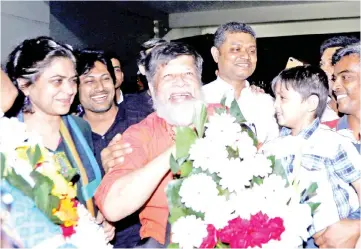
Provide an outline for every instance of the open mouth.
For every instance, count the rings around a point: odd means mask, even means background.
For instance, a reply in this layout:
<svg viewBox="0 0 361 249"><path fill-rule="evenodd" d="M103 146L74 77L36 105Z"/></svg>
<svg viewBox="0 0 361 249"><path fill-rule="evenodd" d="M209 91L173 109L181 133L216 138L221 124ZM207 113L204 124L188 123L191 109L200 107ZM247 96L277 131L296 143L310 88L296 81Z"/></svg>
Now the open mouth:
<svg viewBox="0 0 361 249"><path fill-rule="evenodd" d="M189 100L193 99L193 95L189 92L184 92L182 93L174 93L170 95L169 100L173 102L183 102L181 101Z"/></svg>
<svg viewBox="0 0 361 249"><path fill-rule="evenodd" d="M341 94L336 96L337 100L337 101L342 99L348 96L345 94Z"/></svg>
<svg viewBox="0 0 361 249"><path fill-rule="evenodd" d="M238 67L245 68L249 68L250 66L250 64L248 63L237 63L236 66Z"/></svg>
<svg viewBox="0 0 361 249"><path fill-rule="evenodd" d="M107 99L108 95L109 94L99 94L101 95L92 96L91 98L94 102L98 103L102 103Z"/></svg>

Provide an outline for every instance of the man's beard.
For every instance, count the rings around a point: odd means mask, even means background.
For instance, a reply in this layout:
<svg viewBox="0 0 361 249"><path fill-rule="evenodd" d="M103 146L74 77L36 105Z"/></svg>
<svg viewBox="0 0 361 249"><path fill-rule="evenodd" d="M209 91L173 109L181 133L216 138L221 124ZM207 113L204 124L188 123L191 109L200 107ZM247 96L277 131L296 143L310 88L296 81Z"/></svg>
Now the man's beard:
<svg viewBox="0 0 361 249"><path fill-rule="evenodd" d="M168 124L176 126L188 126L192 124L194 116L198 107L202 103L202 99L197 99L187 100L180 103L173 103L169 102L163 103L159 99L158 97L155 97L153 101L154 108L158 116L164 119Z"/></svg>

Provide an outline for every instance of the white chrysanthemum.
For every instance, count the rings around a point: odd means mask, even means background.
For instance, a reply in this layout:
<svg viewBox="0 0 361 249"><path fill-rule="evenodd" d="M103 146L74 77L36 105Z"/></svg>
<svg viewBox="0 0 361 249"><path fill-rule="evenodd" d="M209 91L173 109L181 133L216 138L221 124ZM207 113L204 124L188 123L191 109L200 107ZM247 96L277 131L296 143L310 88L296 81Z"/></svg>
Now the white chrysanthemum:
<svg viewBox="0 0 361 249"><path fill-rule="evenodd" d="M250 219L251 215L256 213L261 210L260 209L265 203L265 202L264 198L260 198L260 196L255 195L254 191L251 189L247 189L239 192L231 195L229 200L231 204L234 208L235 210L235 214L245 219Z"/></svg>
<svg viewBox="0 0 361 249"><path fill-rule="evenodd" d="M26 127L24 123L18 121L18 119L14 118L9 118L3 117L1 118L0 119L0 151L4 152L11 151L15 150L18 147L24 144L25 140L27 140L29 135L27 131L26 132Z"/></svg>
<svg viewBox="0 0 361 249"><path fill-rule="evenodd" d="M235 123L236 119L232 116L231 115L226 113L219 114L215 114L209 117L209 122L205 125L207 128L205 132L206 137L210 140L211 140L215 143L226 146L231 145L235 142L237 133L241 132L241 126L237 123Z"/></svg>
<svg viewBox="0 0 361 249"><path fill-rule="evenodd" d="M285 188L286 182L287 181L281 178L283 177L276 175L272 174L264 179L263 184L259 185L255 185L254 188L253 188L257 195L261 196L264 198L273 202L279 203L281 205L286 205L287 203L293 195L293 189L289 187Z"/></svg>
<svg viewBox="0 0 361 249"><path fill-rule="evenodd" d="M77 207L77 211L79 218L77 226L75 228L75 233L70 238L65 241L79 248L113 248L113 246L107 242L106 236L104 231L102 227L96 224L95 220L83 205L79 204Z"/></svg>
<svg viewBox="0 0 361 249"><path fill-rule="evenodd" d="M194 160L193 165L194 168L200 168L204 171L209 170L210 173L218 173L221 169L223 160L227 160L228 154L226 147L211 141L206 137L206 138L197 139L195 143L191 147L189 152L190 156L189 159Z"/></svg>
<svg viewBox="0 0 361 249"><path fill-rule="evenodd" d="M266 156L265 156L261 154L256 154L254 157L250 158L248 158L243 161L244 167L250 168L251 172L252 170L252 175L258 177L263 177L268 176L271 172L272 174L272 167L271 169L272 163Z"/></svg>
<svg viewBox="0 0 361 249"><path fill-rule="evenodd" d="M221 179L219 184L223 187L221 188L227 189L231 192L236 191L241 191L246 188L244 187L250 185L250 181L253 177L253 172L252 167L250 167L246 164L243 162L241 162L239 158L233 159L235 158L231 158L231 159L225 161L219 174L221 178Z"/></svg>
<svg viewBox="0 0 361 249"><path fill-rule="evenodd" d="M172 242L179 243L180 248L197 248L201 245L203 240L208 234L207 230L207 226L205 222L193 215L185 216L178 219L172 226Z"/></svg>
<svg viewBox="0 0 361 249"><path fill-rule="evenodd" d="M214 225L216 229L221 229L225 227L228 223L228 221L236 217L233 213L234 209L231 202L226 200L226 196L218 196L214 201L208 208L205 213L205 215L204 220L206 224L212 224Z"/></svg>
<svg viewBox="0 0 361 249"><path fill-rule="evenodd" d="M252 157L257 153L257 149L254 145L253 143L253 139L249 136L247 132L242 132L237 134L237 139L233 146L231 146L235 149L239 148L238 149L240 158L247 158Z"/></svg>
<svg viewBox="0 0 361 249"><path fill-rule="evenodd" d="M250 88L246 88L241 91L240 99L237 101L244 116L247 121L255 124L257 132L257 139L261 142L269 141L277 137L279 133L279 129L278 125L274 116L275 112L273 98L268 94L264 94L254 93Z"/></svg>
<svg viewBox="0 0 361 249"><path fill-rule="evenodd" d="M6 166L10 168L13 168L16 173L17 174L21 176L26 182L28 182L31 187L35 187L35 182L33 178L30 175L33 169L32 168L28 161L19 158L15 150L13 151L9 151L6 155Z"/></svg>
<svg viewBox="0 0 361 249"><path fill-rule="evenodd" d="M217 185L209 175L202 173L198 174L192 175L189 177L184 179L180 188L179 195L181 196L181 200L185 205L185 206L194 210L198 212L204 212L214 201L218 194Z"/></svg>

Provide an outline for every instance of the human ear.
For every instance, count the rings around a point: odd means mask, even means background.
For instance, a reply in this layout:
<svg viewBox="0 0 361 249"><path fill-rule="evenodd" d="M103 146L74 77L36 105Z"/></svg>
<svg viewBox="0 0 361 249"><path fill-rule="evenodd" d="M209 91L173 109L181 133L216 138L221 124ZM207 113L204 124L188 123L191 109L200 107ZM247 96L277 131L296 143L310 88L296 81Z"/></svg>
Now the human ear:
<svg viewBox="0 0 361 249"><path fill-rule="evenodd" d="M319 104L319 97L316 95L312 95L308 97L307 102L308 108L308 112L312 112L316 111L317 108Z"/></svg>
<svg viewBox="0 0 361 249"><path fill-rule="evenodd" d="M145 67L143 65L139 65L138 67L139 71L142 75L145 75Z"/></svg>
<svg viewBox="0 0 361 249"><path fill-rule="evenodd" d="M219 59L219 52L218 47L217 49L214 45L211 49L211 53L213 58L216 63L218 63Z"/></svg>
<svg viewBox="0 0 361 249"><path fill-rule="evenodd" d="M19 89L22 91L25 96L28 96L29 94L29 87L31 83L29 83L29 80L23 78L19 78L15 81L17 81Z"/></svg>

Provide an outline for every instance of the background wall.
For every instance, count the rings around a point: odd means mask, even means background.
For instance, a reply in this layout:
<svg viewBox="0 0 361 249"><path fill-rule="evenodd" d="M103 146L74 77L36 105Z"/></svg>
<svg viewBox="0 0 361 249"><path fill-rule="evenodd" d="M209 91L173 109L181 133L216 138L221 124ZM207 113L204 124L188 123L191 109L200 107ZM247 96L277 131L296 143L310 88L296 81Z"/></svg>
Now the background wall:
<svg viewBox="0 0 361 249"><path fill-rule="evenodd" d="M49 24L50 22L50 9L48 4L43 1L1 1L1 64L5 63L8 55L14 47L27 38L43 35L49 36L50 32Z"/></svg>
<svg viewBox="0 0 361 249"><path fill-rule="evenodd" d="M84 1L69 2L57 1L50 1L50 35L57 40L74 46L74 48L94 48L115 51L123 61L125 74L125 82L122 87L128 88L135 85L137 69L135 62L141 44L154 36L153 29L153 17L132 12L128 5L123 5L119 2L115 1L100 2ZM168 18L165 14L162 18Z"/></svg>

